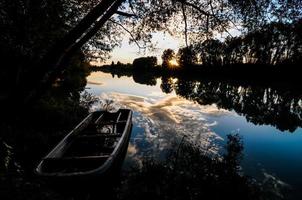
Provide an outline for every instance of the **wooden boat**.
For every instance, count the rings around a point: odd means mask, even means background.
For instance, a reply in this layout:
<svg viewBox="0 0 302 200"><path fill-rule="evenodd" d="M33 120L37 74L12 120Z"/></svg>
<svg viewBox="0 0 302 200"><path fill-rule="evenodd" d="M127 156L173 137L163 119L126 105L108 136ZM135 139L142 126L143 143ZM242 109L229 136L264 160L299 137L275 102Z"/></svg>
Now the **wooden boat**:
<svg viewBox="0 0 302 200"><path fill-rule="evenodd" d="M79 177L103 175L112 168L113 165L123 151L125 152L129 141L132 125L132 111L127 109L121 109L114 113L111 113L103 111L94 112L90 114L73 130L45 157L42 160L36 168L36 173L41 176L54 177Z"/></svg>

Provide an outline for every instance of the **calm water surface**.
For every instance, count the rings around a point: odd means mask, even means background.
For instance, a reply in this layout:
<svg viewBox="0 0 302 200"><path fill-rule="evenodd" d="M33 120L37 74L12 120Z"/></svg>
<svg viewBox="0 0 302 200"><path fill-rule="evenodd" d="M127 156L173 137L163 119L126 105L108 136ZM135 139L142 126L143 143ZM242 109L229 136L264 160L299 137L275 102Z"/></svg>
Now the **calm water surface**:
<svg viewBox="0 0 302 200"><path fill-rule="evenodd" d="M238 133L242 136L244 145L244 158L242 162L242 169L245 174L251 176L264 183L273 183L276 190L284 188L288 189L298 198L302 197L300 190L302 191L302 131L301 127L302 105L301 96L296 96L284 91L275 91L270 88L252 88L247 86L229 85L217 82L187 81L182 81L175 78L160 78L145 82L150 85L137 83L136 78L123 76L119 78L102 72L94 72L88 78L87 91L97 96L101 97L99 103L95 105L94 109L109 102L112 108L124 107L131 108L134 112L133 121L134 125L126 158L124 164L125 169L133 165L142 165L141 158L145 156L151 156L163 160L165 153L170 149L176 148L183 137L193 144L199 146L209 155L218 156L222 154L226 141L226 135L230 133Z"/></svg>

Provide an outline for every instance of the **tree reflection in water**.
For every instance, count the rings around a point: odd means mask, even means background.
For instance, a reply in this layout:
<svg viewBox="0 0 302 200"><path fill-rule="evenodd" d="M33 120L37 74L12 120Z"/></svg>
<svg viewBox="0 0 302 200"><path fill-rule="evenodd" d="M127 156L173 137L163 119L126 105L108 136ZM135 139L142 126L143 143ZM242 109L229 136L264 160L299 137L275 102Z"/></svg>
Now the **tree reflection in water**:
<svg viewBox="0 0 302 200"><path fill-rule="evenodd" d="M252 86L243 86L239 84L235 84L230 82L210 81L202 81L178 79L175 83L170 83L168 78L162 78L162 82L161 87L164 93L165 92L173 91L170 89L165 91L165 88L173 88L177 95L196 102L202 105L207 105L216 104L220 108L229 110L233 110L237 113L246 117L247 121L251 122L258 125L272 125L282 131L288 130L293 133L297 128L302 126L302 97L301 93L284 89L274 89L270 87Z"/></svg>
<svg viewBox="0 0 302 200"><path fill-rule="evenodd" d="M151 158L144 158L141 167L137 167L130 170L125 173L123 184L118 188L118 199L199 199L279 199L276 192L267 190L259 184L249 177L240 175L240 162L242 158L243 144L238 134L233 135L228 135L228 141L226 147L226 153L221 157L211 157L206 155L203 151L184 140L171 152L166 160L161 161Z"/></svg>
<svg viewBox="0 0 302 200"><path fill-rule="evenodd" d="M302 127L302 95L300 85L289 85L263 84L259 83L249 84L243 81L235 82L231 81L205 80L198 78L192 74L192 76L183 76L176 73L172 76L161 73L135 72L137 73L132 73L133 79L136 83L148 85L155 85L157 81L157 78L161 78L161 83L160 87L163 92L168 94L174 91L177 95L198 103L201 105L207 105L216 104L220 108L232 111L233 110L238 114L244 116L248 122L251 122L257 125L271 125L282 131L287 131L294 132L297 128ZM117 75L124 76L123 71L119 71ZM117 72L109 72L114 76ZM109 73L108 71L104 71L102 72ZM125 75L129 76L129 72Z"/></svg>

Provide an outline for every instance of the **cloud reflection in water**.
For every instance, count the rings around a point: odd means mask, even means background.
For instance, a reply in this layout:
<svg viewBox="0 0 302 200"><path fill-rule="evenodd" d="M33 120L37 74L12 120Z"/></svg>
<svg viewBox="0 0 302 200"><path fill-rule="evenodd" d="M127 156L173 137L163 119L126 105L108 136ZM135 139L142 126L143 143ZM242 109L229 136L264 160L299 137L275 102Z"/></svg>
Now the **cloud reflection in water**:
<svg viewBox="0 0 302 200"><path fill-rule="evenodd" d="M104 101L113 100L115 109L122 107L131 108L134 112L133 120L134 124L134 132L131 139L128 150L128 159L131 158L135 160L139 163L140 157L150 155L159 157L163 157L170 150L177 147L180 142L183 138L188 141L193 145L197 146L202 149L205 153L216 156L220 148L219 145L223 139L217 134L211 130L211 126L215 126L218 122L214 121L210 121L206 118L213 115L214 117L233 114L227 110L219 109L214 105L203 106L173 95L163 98L158 96L153 98L151 96L147 97L136 96L118 93L103 93L100 98L100 101ZM96 105L94 109L98 108L100 105Z"/></svg>

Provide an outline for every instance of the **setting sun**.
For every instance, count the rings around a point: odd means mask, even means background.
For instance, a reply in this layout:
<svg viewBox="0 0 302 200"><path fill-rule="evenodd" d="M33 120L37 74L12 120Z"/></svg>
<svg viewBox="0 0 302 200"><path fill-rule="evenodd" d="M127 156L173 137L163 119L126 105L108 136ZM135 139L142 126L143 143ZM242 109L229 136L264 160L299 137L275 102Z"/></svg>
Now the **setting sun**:
<svg viewBox="0 0 302 200"><path fill-rule="evenodd" d="M171 59L169 62L170 65L174 67L177 66L179 66L179 64L176 59Z"/></svg>

